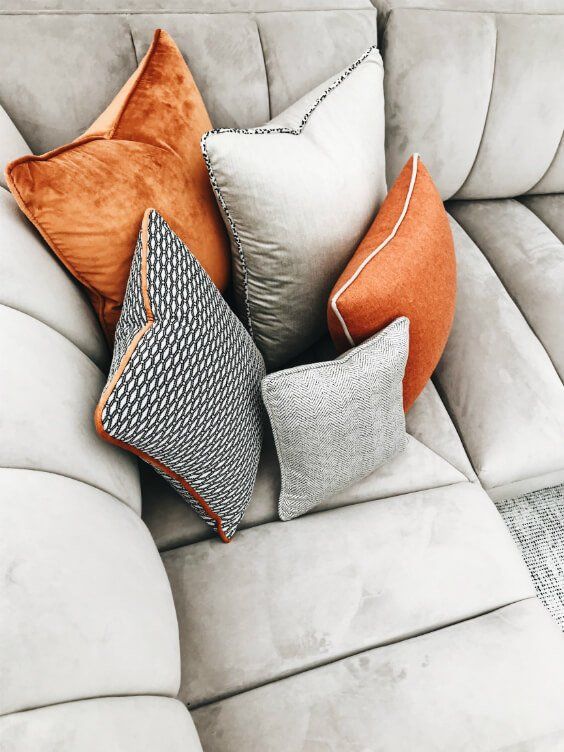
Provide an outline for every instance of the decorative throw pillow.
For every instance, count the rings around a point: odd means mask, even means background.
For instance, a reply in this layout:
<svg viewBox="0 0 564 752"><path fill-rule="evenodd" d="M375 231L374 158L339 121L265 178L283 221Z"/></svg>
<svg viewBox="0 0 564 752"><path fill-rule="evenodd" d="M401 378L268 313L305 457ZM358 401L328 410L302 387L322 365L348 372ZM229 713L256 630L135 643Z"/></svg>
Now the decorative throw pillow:
<svg viewBox="0 0 564 752"><path fill-rule="evenodd" d="M212 126L198 90L179 50L166 32L157 30L150 48L136 71L106 110L80 139L40 156L27 156L10 163L6 173L9 187L22 209L36 226L54 252L76 278L86 286L109 341L111 342L125 292L137 230L147 206L155 206L170 222L173 229L188 245L221 290L227 286L230 270L228 239L211 188L199 145L201 135Z"/></svg>
<svg viewBox="0 0 564 752"><path fill-rule="evenodd" d="M452 234L442 200L419 156L415 154L408 161L394 184L369 230L331 292L328 308L329 330L337 348L341 352L371 336L399 316L407 316L410 322L410 343L404 383L404 409L409 409L429 379L444 350L454 315L456 294L456 265Z"/></svg>
<svg viewBox="0 0 564 752"><path fill-rule="evenodd" d="M202 147L213 186L231 236L236 303L270 370L283 366L326 332L326 302L331 286L363 236L385 195L383 67L378 50L371 47L362 57L336 77L319 86L265 126L248 130L226 129L209 132L202 138Z"/></svg>
<svg viewBox="0 0 564 752"><path fill-rule="evenodd" d="M407 318L398 318L383 331L334 361L299 366L268 375L262 382L262 395L271 423L281 471L281 492L279 500L279 515L282 520L288 520L305 513L321 502L366 476L406 447L405 418L402 406L402 380L408 352L409 324Z"/></svg>
<svg viewBox="0 0 564 752"><path fill-rule="evenodd" d="M242 324L232 311L200 264L155 210L146 210L134 255L122 312L118 323L110 375L95 413L96 428L103 438L135 453L161 473L226 543L233 535L251 497L262 443L262 410L260 402L260 383L265 371L262 357Z"/></svg>

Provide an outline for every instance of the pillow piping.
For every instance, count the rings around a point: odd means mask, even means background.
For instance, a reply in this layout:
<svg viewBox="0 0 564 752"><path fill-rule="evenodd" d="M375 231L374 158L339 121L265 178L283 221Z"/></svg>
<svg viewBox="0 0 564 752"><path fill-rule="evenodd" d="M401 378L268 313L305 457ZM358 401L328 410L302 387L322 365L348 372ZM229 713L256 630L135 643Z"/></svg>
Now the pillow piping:
<svg viewBox="0 0 564 752"><path fill-rule="evenodd" d="M230 133L250 135L283 134L299 136L307 124L314 111L326 98L331 92L347 79L352 72L375 50L377 50L377 45L372 45L354 62L335 79L331 83L305 113L298 127L294 129L285 127L259 127L250 129L246 128L225 128L213 129L205 133L201 139L201 149L209 173L210 181L220 207L228 223L231 230L243 271L243 285L245 306L246 326L253 339L253 328L248 291L248 269L242 243L235 223L217 181L207 149L207 141L209 136L224 133ZM378 62L382 65L381 57Z"/></svg>
<svg viewBox="0 0 564 752"><path fill-rule="evenodd" d="M333 311L340 323L344 333L351 347L355 347L355 343L350 333L346 323L338 308L338 299L360 275L363 270L377 254L391 242L399 230L408 210L416 180L420 158L418 153L413 153L412 173L408 190L403 207L398 219L391 232L380 245L375 248L363 261L355 272L342 286L333 296L330 303Z"/></svg>
<svg viewBox="0 0 564 752"><path fill-rule="evenodd" d="M147 243L149 218L154 209L149 208L145 211L142 222L141 287L144 307L148 322L140 329L132 340L111 380L105 387L94 413L94 420L96 429L99 435L109 442L136 455L151 465L158 468L185 488L188 492L201 506L208 516L214 520L217 526L217 532L224 544L230 542L223 529L221 517L211 509L204 499L190 485L186 480L162 463L141 450L111 435L104 429L102 415L108 399L118 381L129 362L140 340L152 327L154 323L154 316L151 306L147 285L147 256L148 252Z"/></svg>

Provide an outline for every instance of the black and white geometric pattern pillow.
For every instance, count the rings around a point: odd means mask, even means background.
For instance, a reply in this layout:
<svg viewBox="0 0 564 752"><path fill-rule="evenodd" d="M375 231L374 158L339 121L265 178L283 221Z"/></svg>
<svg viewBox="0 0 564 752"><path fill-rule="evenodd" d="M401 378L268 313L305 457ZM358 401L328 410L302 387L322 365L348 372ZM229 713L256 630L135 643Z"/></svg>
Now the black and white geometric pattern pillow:
<svg viewBox="0 0 564 752"><path fill-rule="evenodd" d="M150 464L171 483L201 517L227 542L233 535L250 500L256 476L262 440L262 413L259 387L265 371L264 360L247 332L196 259L155 210L147 209L134 254L122 312L117 328L110 374L95 413L96 428L102 437L135 453Z"/></svg>

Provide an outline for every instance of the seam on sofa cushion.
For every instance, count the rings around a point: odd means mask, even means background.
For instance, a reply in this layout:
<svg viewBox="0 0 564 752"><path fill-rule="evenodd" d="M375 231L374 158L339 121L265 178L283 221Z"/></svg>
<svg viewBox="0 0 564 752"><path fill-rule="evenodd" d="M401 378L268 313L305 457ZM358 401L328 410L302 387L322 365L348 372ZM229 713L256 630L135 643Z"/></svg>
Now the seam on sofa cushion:
<svg viewBox="0 0 564 752"><path fill-rule="evenodd" d="M190 711L196 710L257 689L296 676L310 672L329 665L334 664L371 651L408 641L461 624L465 623L502 610L514 604L537 600L533 589L531 595L502 604L494 608L477 613L457 621L449 622L432 629L420 631L367 647L341 655L331 660L319 662L302 670L294 671L271 680L257 683L250 686L240 692L227 692L204 702L196 703L187 705Z"/></svg>

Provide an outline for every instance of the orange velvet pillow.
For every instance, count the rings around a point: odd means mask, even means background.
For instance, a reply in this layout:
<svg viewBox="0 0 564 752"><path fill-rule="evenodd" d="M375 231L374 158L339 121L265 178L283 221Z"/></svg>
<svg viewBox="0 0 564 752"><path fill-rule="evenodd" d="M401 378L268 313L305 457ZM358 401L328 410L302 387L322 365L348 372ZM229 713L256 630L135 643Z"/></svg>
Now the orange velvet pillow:
<svg viewBox="0 0 564 752"><path fill-rule="evenodd" d="M404 410L409 409L429 379L444 349L453 319L456 294L456 269L453 239L443 202L419 156L415 153L406 164L382 205L373 223L333 289L328 304L328 321L331 335L337 348L341 352L365 340L400 316L406 316L410 321L409 353L403 385Z"/></svg>
<svg viewBox="0 0 564 752"><path fill-rule="evenodd" d="M25 156L11 163L6 170L8 184L18 203L65 266L86 287L110 343L120 312L139 226L147 207L154 205L193 253L218 287L224 291L229 279L230 261L228 241L210 184L200 147L200 137L212 127L205 106L189 70L174 42L166 32L157 30L147 53L137 69L105 111L82 136L73 142L40 156Z"/></svg>

